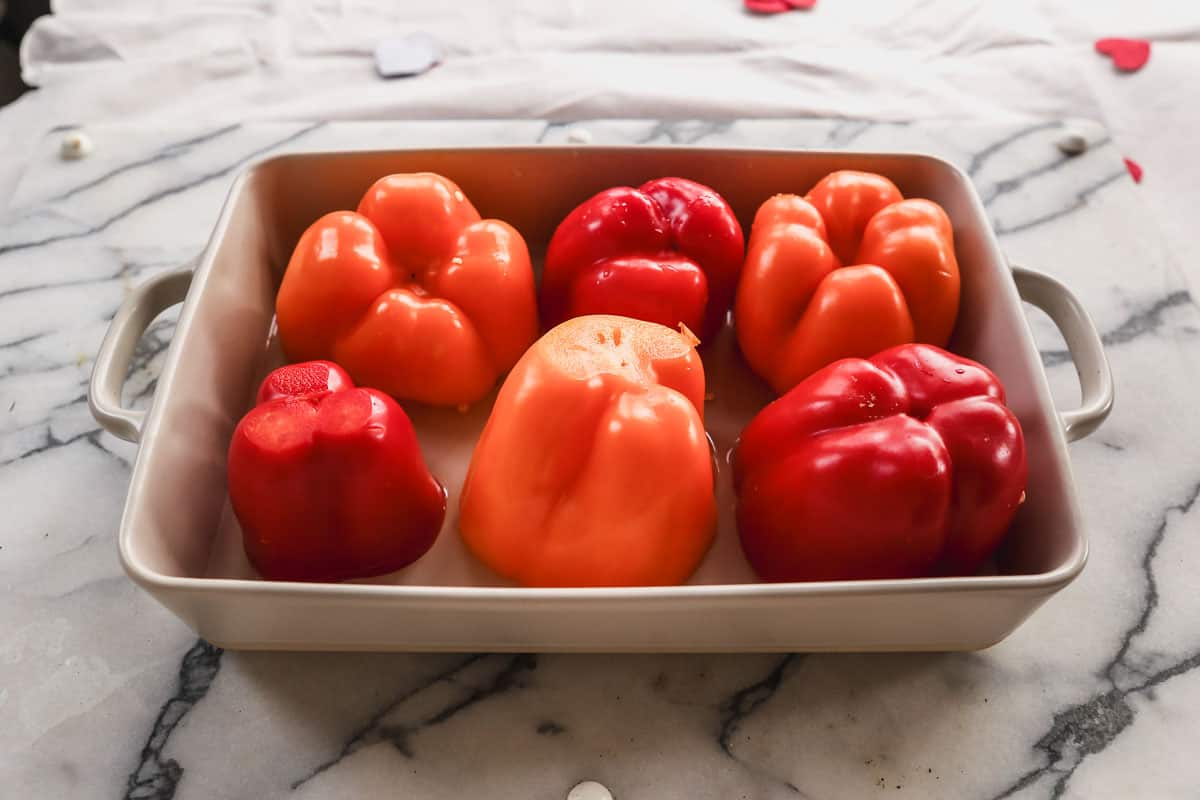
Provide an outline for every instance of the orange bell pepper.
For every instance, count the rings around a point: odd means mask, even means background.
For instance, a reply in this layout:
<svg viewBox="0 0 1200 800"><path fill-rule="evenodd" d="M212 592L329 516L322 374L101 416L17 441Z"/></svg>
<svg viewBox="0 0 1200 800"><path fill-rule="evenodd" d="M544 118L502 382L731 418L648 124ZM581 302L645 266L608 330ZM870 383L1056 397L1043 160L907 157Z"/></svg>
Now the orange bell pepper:
<svg viewBox="0 0 1200 800"><path fill-rule="evenodd" d="M574 317L551 330L530 348L506 379L473 455L461 500L459 527L466 543L481 561L503 576L527 586L597 586L678 584L695 570L711 543L716 523L712 458L702 421L705 379L694 337L654 323L608 315Z"/></svg>
<svg viewBox="0 0 1200 800"><path fill-rule="evenodd" d="M363 197L356 212L337 211L320 218L302 236L291 257L276 300L278 328L284 352L292 361L331 360L343 366L357 383L378 388L393 396L439 405L469 404L481 398L536 338L538 326L534 279L527 245L517 231L501 220L483 220L461 190L449 179L430 173L388 175L376 182Z"/></svg>
<svg viewBox="0 0 1200 800"><path fill-rule="evenodd" d="M959 306L960 280L950 220L940 206L925 199L905 199L889 179L869 172L839 171L826 176L804 197L779 194L762 204L756 214L734 307L737 339L748 364L779 393L786 392L815 371L843 357L868 357L895 345L917 342L946 346L952 332Z"/></svg>

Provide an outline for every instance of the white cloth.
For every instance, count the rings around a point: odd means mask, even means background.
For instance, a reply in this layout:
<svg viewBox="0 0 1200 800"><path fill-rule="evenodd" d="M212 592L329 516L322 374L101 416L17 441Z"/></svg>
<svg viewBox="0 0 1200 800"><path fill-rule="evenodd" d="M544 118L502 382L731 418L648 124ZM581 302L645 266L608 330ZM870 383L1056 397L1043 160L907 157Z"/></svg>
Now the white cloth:
<svg viewBox="0 0 1200 800"><path fill-rule="evenodd" d="M1200 4L1171 1L1063 3L1056 0L820 0L815 10L762 17L746 13L738 0L460 0L456 3L374 0L59 0L27 35L21 51L24 79L39 88L0 113L0 137L10 182L28 142L53 125L121 120L163 124L188 120L371 119L455 117L536 117L540 118L834 116L880 119L1090 118L1107 124L1121 149L1145 167L1144 192L1182 263L1200 262L1200 248L1191 236L1193 209L1200 205L1200 158L1195 153L1200 111ZM445 62L420 77L384 81L373 70L372 51L383 38L421 31L442 42ZM1139 74L1121 75L1091 47L1102 36L1145 37L1154 41L1151 61Z"/></svg>

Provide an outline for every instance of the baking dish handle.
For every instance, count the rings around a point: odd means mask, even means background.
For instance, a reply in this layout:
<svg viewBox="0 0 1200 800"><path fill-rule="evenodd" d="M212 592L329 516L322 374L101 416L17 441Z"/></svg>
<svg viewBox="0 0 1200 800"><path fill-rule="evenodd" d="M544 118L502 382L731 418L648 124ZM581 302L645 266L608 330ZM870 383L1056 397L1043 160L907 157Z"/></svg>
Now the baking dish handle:
<svg viewBox="0 0 1200 800"><path fill-rule="evenodd" d="M1018 291L1022 299L1044 311L1061 332L1079 377L1081 389L1081 405L1075 409L1059 412L1068 442L1084 438L1098 428L1111 411L1114 398L1114 383L1101 338L1090 318L1078 300L1063 283L1045 274L1013 265L1012 270Z"/></svg>
<svg viewBox="0 0 1200 800"><path fill-rule="evenodd" d="M193 276L192 268L188 267L159 274L135 289L124 301L112 321L97 355L89 386L88 400L91 413L104 429L122 439L133 442L138 441L145 412L124 407L121 400L123 385L139 339L153 320L164 310L184 300Z"/></svg>

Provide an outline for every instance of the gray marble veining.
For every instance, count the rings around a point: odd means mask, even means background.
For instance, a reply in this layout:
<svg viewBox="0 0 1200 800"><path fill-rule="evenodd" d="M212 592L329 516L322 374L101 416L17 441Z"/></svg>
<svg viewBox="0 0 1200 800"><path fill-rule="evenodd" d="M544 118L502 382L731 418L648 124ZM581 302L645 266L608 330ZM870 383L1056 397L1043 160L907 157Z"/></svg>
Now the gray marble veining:
<svg viewBox="0 0 1200 800"><path fill-rule="evenodd" d="M49 134L23 178L0 232L0 500L8 518L0 545L0 720L0 786L18 797L236 798L286 797L560 798L581 779L601 780L620 800L690 798L840 798L894 794L931 798L1172 797L1194 795L1200 764L1189 754L1200 711L1200 607L1190 568L1199 557L1200 454L1190 445L1200 431L1192 400L1200 321L1186 275L1168 261L1152 219L1108 140L1099 134L1082 156L1066 157L1055 146L1057 122L1004 125L873 124L847 120L280 124L163 130L113 126L92 130L96 152L78 163L58 160L58 133ZM1083 575L1000 646L975 654L665 656L471 655L226 653L201 641L122 576L114 542L134 449L99 431L86 410L86 384L96 346L127 289L157 271L184 263L202 247L233 176L256 157L288 150L566 141L583 130L590 141L932 151L963 166L975 182L1012 260L1058 275L1077 292L1102 330L1118 383L1117 410L1097 435L1072 446L1072 460L1091 536L1091 560ZM1065 408L1077 400L1076 379L1061 341L1045 318L1031 318L1057 400ZM169 315L142 341L126 396L146 404L170 337Z"/></svg>

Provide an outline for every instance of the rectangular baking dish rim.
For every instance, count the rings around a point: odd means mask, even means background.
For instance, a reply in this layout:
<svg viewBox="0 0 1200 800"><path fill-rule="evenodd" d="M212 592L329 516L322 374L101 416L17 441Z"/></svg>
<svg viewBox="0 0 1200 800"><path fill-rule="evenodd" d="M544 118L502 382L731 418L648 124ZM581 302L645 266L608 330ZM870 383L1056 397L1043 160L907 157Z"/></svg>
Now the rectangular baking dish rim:
<svg viewBox="0 0 1200 800"><path fill-rule="evenodd" d="M129 521L133 508L127 501L122 514L119 533L119 553L122 566L131 579L146 589L159 588L187 594L264 594L311 599L316 595L349 600L439 600L469 603L497 602L564 602L746 599L853 596L939 592L1004 592L1040 590L1050 594L1070 583L1085 567L1090 549L1087 534L1079 530L1080 541L1071 558L1052 570L1030 574L776 583L713 584L670 586L549 588L474 586L427 586L342 583L315 583L173 576L160 573L140 563L134 551ZM236 201L256 172L270 164L327 155L386 156L397 149L295 152L259 158L247 164L233 182L195 269L192 285L183 304L139 442L127 499L140 497L148 479L142 450L145 442L153 439L161 420L161 406L171 395L181 356L179 344L186 336L215 258L216 248L229 224ZM606 151L642 151L658 149L675 152L687 149L778 155L798 153L833 158L876 156L923 160L952 173L970 188L970 200L979 219L987 218L968 176L955 164L937 156L921 152L859 151L756 147L707 148L683 145L654 148L636 145L602 145ZM600 147L548 144L441 148L400 148L437 152L488 151L584 151ZM1060 424L1051 436L1066 471L1067 501L1076 519L1080 518L1067 446ZM1007 302L1022 303L1011 280L1006 282ZM985 231L992 249L1004 260L989 224ZM1044 369L1037 376L1046 399ZM1026 323L1025 345L1032 345L1032 335ZM1052 407L1050 416L1057 420L1057 413Z"/></svg>

